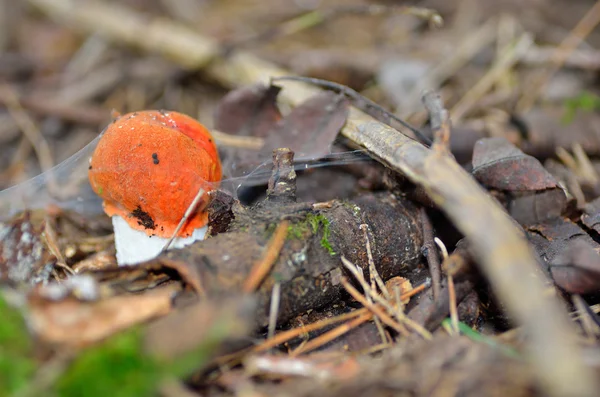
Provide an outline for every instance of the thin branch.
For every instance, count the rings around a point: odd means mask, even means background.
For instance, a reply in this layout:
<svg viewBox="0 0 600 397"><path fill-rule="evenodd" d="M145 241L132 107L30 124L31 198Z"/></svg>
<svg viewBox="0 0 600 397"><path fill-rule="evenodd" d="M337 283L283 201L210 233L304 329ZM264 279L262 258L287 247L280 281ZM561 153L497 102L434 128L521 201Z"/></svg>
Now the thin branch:
<svg viewBox="0 0 600 397"><path fill-rule="evenodd" d="M243 286L243 291L248 293L253 292L258 288L264 279L271 270L284 245L288 230L289 222L284 220L277 227L272 237L267 246L266 251L262 258L254 264Z"/></svg>

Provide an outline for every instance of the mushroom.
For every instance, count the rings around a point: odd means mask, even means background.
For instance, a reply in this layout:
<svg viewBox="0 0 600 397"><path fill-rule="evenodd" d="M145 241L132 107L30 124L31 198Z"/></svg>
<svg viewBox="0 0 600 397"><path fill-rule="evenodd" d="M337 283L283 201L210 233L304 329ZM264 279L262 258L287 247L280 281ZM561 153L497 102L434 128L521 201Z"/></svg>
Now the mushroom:
<svg viewBox="0 0 600 397"><path fill-rule="evenodd" d="M118 264L123 265L139 263L157 256L164 248L175 232L186 211L202 188L204 193L195 209L180 229L168 248L180 248L205 237L209 215L204 211L209 199L208 192L216 187L221 178L221 166L216 146L208 130L197 121L185 115L170 111L142 111L124 115L118 118L104 131L90 160L88 174L91 187L103 200L103 208L106 214L112 218Z"/></svg>

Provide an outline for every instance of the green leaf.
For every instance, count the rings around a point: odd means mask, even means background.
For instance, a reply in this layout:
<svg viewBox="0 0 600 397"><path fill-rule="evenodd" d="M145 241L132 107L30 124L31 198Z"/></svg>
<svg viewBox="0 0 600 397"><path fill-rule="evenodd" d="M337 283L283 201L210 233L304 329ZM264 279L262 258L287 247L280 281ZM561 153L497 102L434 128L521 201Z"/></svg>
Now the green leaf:
<svg viewBox="0 0 600 397"><path fill-rule="evenodd" d="M476 331L463 322L458 321L458 326L459 332L470 339L476 342L484 343L495 349L499 350L504 354L512 358L520 359L521 357L520 353L516 349L502 344L496 341L496 339L490 337L482 334ZM446 327L450 325L451 320L448 318L442 321L442 325Z"/></svg>

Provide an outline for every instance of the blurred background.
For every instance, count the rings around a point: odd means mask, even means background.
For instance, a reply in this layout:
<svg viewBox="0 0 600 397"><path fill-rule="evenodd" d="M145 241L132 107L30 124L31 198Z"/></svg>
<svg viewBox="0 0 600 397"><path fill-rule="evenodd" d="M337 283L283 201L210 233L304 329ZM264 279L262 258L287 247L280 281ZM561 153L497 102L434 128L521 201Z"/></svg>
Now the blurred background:
<svg viewBox="0 0 600 397"><path fill-rule="evenodd" d="M286 0L236 1L228 0L78 0L0 0L0 190L23 181L61 162L94 139L109 121L113 110L121 113L150 108L173 109L194 116L211 127L213 110L221 97L237 84L235 76L227 84L213 72L170 53L170 34L155 36L150 43L144 41L155 21L167 21L170 31L191 32L191 46L200 43L193 34L211 42L214 57L224 58L243 50L284 67L297 74L322 78L348 85L415 124L422 125L427 121L419 99L423 88L439 89L452 115L456 131L454 144L465 144L457 156L469 160L472 143L480 136L503 135L541 157L552 155L552 147L579 132L584 149L592 156L600 151L595 110L597 106L597 72L600 67L599 32L594 30L599 13L593 0L437 0L409 2L398 1ZM436 19L406 11L405 6L424 7L438 11L445 24L435 28ZM569 38L586 37L580 45L569 48L561 59L560 43ZM147 29L126 30L137 24L140 20Z"/></svg>

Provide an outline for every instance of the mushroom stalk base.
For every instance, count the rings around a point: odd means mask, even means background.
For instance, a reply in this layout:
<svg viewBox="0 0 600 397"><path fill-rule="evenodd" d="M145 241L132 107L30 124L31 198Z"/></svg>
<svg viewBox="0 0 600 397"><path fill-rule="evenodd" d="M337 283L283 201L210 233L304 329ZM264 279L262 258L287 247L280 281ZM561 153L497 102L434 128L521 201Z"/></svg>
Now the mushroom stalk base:
<svg viewBox="0 0 600 397"><path fill-rule="evenodd" d="M149 236L144 232L131 228L123 218L119 216L113 216L112 220L114 231L117 262L119 266L130 265L140 263L151 259L159 255L163 248L170 239L156 236ZM191 236L184 238L175 238L171 244L169 249L182 248L204 238L207 230L207 226L196 229Z"/></svg>

